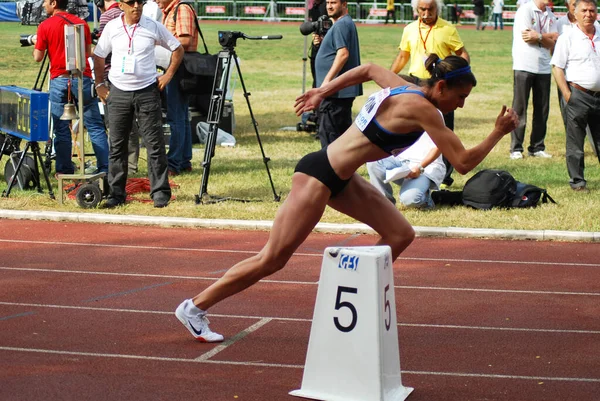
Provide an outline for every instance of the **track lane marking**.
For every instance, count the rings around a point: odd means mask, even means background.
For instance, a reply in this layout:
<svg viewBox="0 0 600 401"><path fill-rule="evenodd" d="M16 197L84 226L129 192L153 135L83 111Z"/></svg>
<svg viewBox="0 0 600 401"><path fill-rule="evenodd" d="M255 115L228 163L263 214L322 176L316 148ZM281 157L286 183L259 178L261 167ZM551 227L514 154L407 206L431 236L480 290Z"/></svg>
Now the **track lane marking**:
<svg viewBox="0 0 600 401"><path fill-rule="evenodd" d="M45 349L31 349L16 347L10 347L0 346L0 350L5 351L62 355L122 359L131 359L155 361L170 362L203 363L221 365L230 365L260 367L303 369L304 365L251 362L252 361L245 362L210 360L202 360L183 358L177 358L137 355L81 352ZM451 372L416 371L402 370L401 374L465 377L522 380L549 381L600 383L600 378L560 377L514 375L490 374Z"/></svg>
<svg viewBox="0 0 600 401"><path fill-rule="evenodd" d="M44 245L71 246L98 247L109 247L131 249L169 251L187 251L209 253L222 253L245 254L257 255L260 251L252 251L228 249L194 248L169 247L153 246L110 244L78 243L72 242L48 241L19 240L8 239L0 239L0 242L9 243L37 244ZM410 257L399 257L397 261L405 260L420 261L454 262L471 263L490 263L505 264L528 265L565 266L582 267L600 267L600 263L551 262L540 261L504 260L466 259L434 258ZM307 253L297 252L292 256L322 257L322 253Z"/></svg>
<svg viewBox="0 0 600 401"><path fill-rule="evenodd" d="M413 323L398 323L397 327L415 327L428 328L451 329L503 331L513 331L536 332L549 333L572 334L587 334L600 335L600 330L581 330L559 329L530 328L508 327L476 326L435 324ZM174 313L170 311L142 310L117 308L90 307L63 305L5 302L0 300L0 305L43 308L62 309L68 309L90 311L149 314L162 315L171 315ZM239 315L217 314L210 313L210 317L215 317L227 319L244 319L278 321L301 322L312 322L312 319L269 316L261 316Z"/></svg>
<svg viewBox="0 0 600 401"><path fill-rule="evenodd" d="M239 341L244 338L251 333L256 331L260 328L273 320L272 318L262 318L261 320L244 330L229 338L221 344L216 346L210 351L194 359L197 361L206 361L218 353L224 350L233 344Z"/></svg>
<svg viewBox="0 0 600 401"><path fill-rule="evenodd" d="M581 296L600 296L600 292L580 292L558 291L525 290L505 289L466 288L450 287L413 286L394 285L394 289L423 290L448 291L495 293L543 295L558 295ZM98 275L117 276L151 278L162 278L186 280L211 281L215 281L219 279L214 277L190 276L183 276L137 273L106 272L98 271L84 271L57 269L27 268L22 268L4 267L0 266L0 270L39 272L65 274L77 274ZM302 285L318 285L318 281L297 281L262 279L260 283L279 284Z"/></svg>

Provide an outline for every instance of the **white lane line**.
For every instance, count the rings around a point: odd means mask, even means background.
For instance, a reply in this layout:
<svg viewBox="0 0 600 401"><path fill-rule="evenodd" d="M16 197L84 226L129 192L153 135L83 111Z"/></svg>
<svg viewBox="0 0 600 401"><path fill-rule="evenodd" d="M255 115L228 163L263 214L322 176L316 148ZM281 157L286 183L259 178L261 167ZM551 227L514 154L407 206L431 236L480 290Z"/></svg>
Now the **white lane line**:
<svg viewBox="0 0 600 401"><path fill-rule="evenodd" d="M304 365L251 362L244 362L190 359L137 355L116 354L85 352L66 351L46 349L34 349L15 347L8 347L0 346L0 350L5 351L34 353L92 357L107 358L130 359L171 362L200 363L206 363L218 365L230 365L260 367L303 369ZM441 376L502 379L523 380L548 381L558 381L600 383L600 378L560 377L538 376L509 375L448 372L412 371L402 370L401 374L424 375Z"/></svg>
<svg viewBox="0 0 600 401"><path fill-rule="evenodd" d="M150 278L173 279L187 280L210 281L215 281L219 278L213 277L189 276L163 275L157 274L133 273L107 272L97 271L82 271L59 269L25 268L4 267L0 266L0 270L17 271L43 272L47 273L70 274L102 275L113 276ZM504 293L509 294L513 293L535 295L558 295L581 296L600 296L600 292L596 293L584 292L552 291L528 290L500 289L468 288L446 287L416 286L407 286L397 285L393 287L399 289L422 290L449 291L477 292L490 293ZM297 281L262 279L260 283L301 285L318 285L318 281Z"/></svg>
<svg viewBox="0 0 600 401"><path fill-rule="evenodd" d="M220 352L224 350L231 345L242 339L251 333L257 330L273 320L272 318L262 318L260 321L252 325L246 329L238 333L221 344L215 347L210 351L194 359L197 361L204 361L208 360L215 355Z"/></svg>
<svg viewBox="0 0 600 401"><path fill-rule="evenodd" d="M47 273L70 274L99 275L114 276L149 278L158 278L188 280L211 281L216 281L219 277L184 276L176 275L151 274L141 273L128 273L114 272L92 271L82 271L62 269L23 268L8 267L0 266L0 270L17 271L42 272ZM268 280L260 280L264 283L288 284L301 285L317 285L319 282L311 281L306 281Z"/></svg>
<svg viewBox="0 0 600 401"><path fill-rule="evenodd" d="M450 329L478 330L501 331L539 332L567 334L591 334L595 335L600 334L600 330L582 330L560 329L529 328L509 327L475 326L434 324L398 323L398 327L418 327L427 328ZM5 302L0 301L0 305L40 308L67 309L89 311L111 312L122 313L134 313L164 315L171 315L174 313L170 311L140 310L134 309L109 308L63 305ZM227 319L244 319L276 321L303 322L311 322L313 319L301 318L294 318L270 316L261 316L239 315L215 314L211 313L209 317L215 317ZM264 325L259 322L253 326L259 325Z"/></svg>
<svg viewBox="0 0 600 401"><path fill-rule="evenodd" d="M108 358L131 359L172 362L201 363L207 363L227 365L257 366L262 367L289 368L303 368L303 365L281 364L270 363L252 362L214 361L215 360L198 361L194 359L138 355L117 354L103 353L85 352L30 348L10 347L0 346L0 350L6 351L51 354L94 357Z"/></svg>
<svg viewBox="0 0 600 401"><path fill-rule="evenodd" d="M85 243L50 241L17 240L11 239L0 239L0 242L9 243L37 244L44 245L98 247L120 248L129 249L169 251L185 251L209 253L221 253L246 254L257 255L258 251L226 249L192 248L150 246L134 245ZM566 266L575 267L600 267L600 263L555 262L535 261L509 260L493 260L471 259L430 258L412 257L399 257L397 261L407 260L414 261L447 262L476 263L505 264L524 265ZM308 253L296 252L293 256L322 257L323 253Z"/></svg>

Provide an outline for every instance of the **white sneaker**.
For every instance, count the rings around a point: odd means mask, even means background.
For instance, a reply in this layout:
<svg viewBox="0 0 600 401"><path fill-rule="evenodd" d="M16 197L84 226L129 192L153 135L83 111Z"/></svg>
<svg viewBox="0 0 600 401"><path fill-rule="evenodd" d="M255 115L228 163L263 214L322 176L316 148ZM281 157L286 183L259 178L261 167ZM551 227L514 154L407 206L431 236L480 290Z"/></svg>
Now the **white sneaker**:
<svg viewBox="0 0 600 401"><path fill-rule="evenodd" d="M209 327L209 321L205 313L200 313L194 314L189 312L191 308L197 309L193 304L192 299L187 299L178 306L175 312L176 316L179 320L190 332L198 341L210 343L213 342L220 342L224 340L224 337L220 334L212 332Z"/></svg>
<svg viewBox="0 0 600 401"><path fill-rule="evenodd" d="M533 157L546 158L552 158L552 155L549 154L542 150L541 151L533 152L528 152L529 156Z"/></svg>
<svg viewBox="0 0 600 401"><path fill-rule="evenodd" d="M511 152L509 158L512 160L523 159L523 155L522 152L516 151L515 152Z"/></svg>

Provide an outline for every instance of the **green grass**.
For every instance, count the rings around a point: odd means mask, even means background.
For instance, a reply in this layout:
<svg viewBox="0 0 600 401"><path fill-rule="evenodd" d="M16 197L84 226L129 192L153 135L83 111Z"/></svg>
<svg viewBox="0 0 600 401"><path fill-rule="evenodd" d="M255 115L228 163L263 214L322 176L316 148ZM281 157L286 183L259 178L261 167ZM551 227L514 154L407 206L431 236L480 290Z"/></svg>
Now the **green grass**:
<svg viewBox="0 0 600 401"><path fill-rule="evenodd" d="M306 132L282 131L280 127L293 126L300 120L293 113L294 98L302 92L304 37L298 32L298 24L281 23L261 24L252 23L202 22L202 28L210 50L215 53L219 48L216 37L218 29L240 31L252 36L282 34L284 39L273 41L255 41L239 39L236 47L244 80L266 154L272 160L269 164L276 190L284 199L290 189L291 176L296 163L304 154L319 149L319 143ZM559 205L544 205L535 209L478 211L463 207L441 207L429 212L407 210L403 212L413 225L513 229L600 231L600 220L592 217L599 208L600 173L597 160L586 142L586 177L591 192L587 194L574 193L569 187L565 161L565 136L556 97L556 88L553 82L546 146L554 158L546 160L528 158L518 161L508 160L509 136L503 139L476 170L465 176L454 174L456 182L453 189L460 189L469 177L481 168L496 168L509 170L519 180L546 188ZM173 181L179 186L173 191L177 199L165 209L154 209L151 204L133 202L114 211L80 209L72 199L61 206L44 194L38 194L34 191L12 191L10 198L0 198L0 208L168 216L206 218L223 218L272 220L280 203L274 201L239 79L235 75L234 101L236 125L235 134L238 144L235 148L218 148L212 162L208 194L260 200L252 203L227 202L211 205L195 205L194 196L199 193L202 169L203 147L195 144L194 173L177 177ZM497 114L503 104L510 105L512 100L511 31L479 31L461 28L460 33L471 56L472 67L479 80L464 108L456 111L456 131L467 147L474 145L490 132ZM1 22L0 37L0 84L32 87L40 67L31 57L32 47L20 48L18 38L20 33L34 33L36 28ZM361 25L359 29L362 63L373 62L388 67L395 57L402 30L400 26ZM328 208L322 222L353 222L348 218ZM364 96L355 101L355 111L359 110L368 95L377 89L373 83L366 83ZM145 155L142 151L141 167L145 165ZM307 72L307 85L311 85L310 72ZM146 176L144 170L135 176ZM528 120L528 132L530 127L531 115ZM366 175L364 167L360 173Z"/></svg>

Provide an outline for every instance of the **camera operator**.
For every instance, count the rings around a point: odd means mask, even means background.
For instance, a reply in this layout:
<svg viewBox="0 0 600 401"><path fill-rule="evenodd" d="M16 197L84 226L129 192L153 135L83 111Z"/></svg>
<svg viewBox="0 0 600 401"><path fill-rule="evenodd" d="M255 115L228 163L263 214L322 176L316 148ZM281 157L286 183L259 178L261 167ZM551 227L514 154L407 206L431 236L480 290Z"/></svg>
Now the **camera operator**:
<svg viewBox="0 0 600 401"><path fill-rule="evenodd" d="M324 37L315 35L313 40L315 44L320 45L315 64L316 70L316 86L319 87L326 84L342 73L360 65L360 53L358 36L355 24L348 14L347 0L327 0L327 13L333 24ZM350 127L352 123L352 105L356 96L362 95L362 84L357 84L341 90L323 100L319 108L319 121L318 136L323 148L332 142Z"/></svg>
<svg viewBox="0 0 600 401"><path fill-rule="evenodd" d="M54 132L54 145L56 156L56 162L55 169L58 174L74 174L74 167L72 160L72 143L70 127L70 121L60 119L69 98L69 89L72 93L75 100L84 102L84 109L83 122L89 134L96 158L98 172L108 172L108 142L104 124L100 112L97 99L92 95L92 87L93 83L90 67L86 57L86 67L83 73L83 93L84 99L78 99L78 79L71 79L66 67L64 26L79 24L84 25L86 56L91 53L91 34L88 24L80 18L66 12L69 0L44 0L43 5L45 11L50 17L42 22L38 27L33 54L34 61L41 62L46 51L50 61L50 85L49 96Z"/></svg>
<svg viewBox="0 0 600 401"><path fill-rule="evenodd" d="M314 0L312 6L308 12L309 20L315 22L319 20L322 16L327 16L327 9L326 0ZM312 88L316 87L316 75L315 66L316 58L320 45L320 41L315 44L314 37L315 35L318 36L318 34L314 32L313 39L309 52L310 63L311 69L311 74L313 79Z"/></svg>

